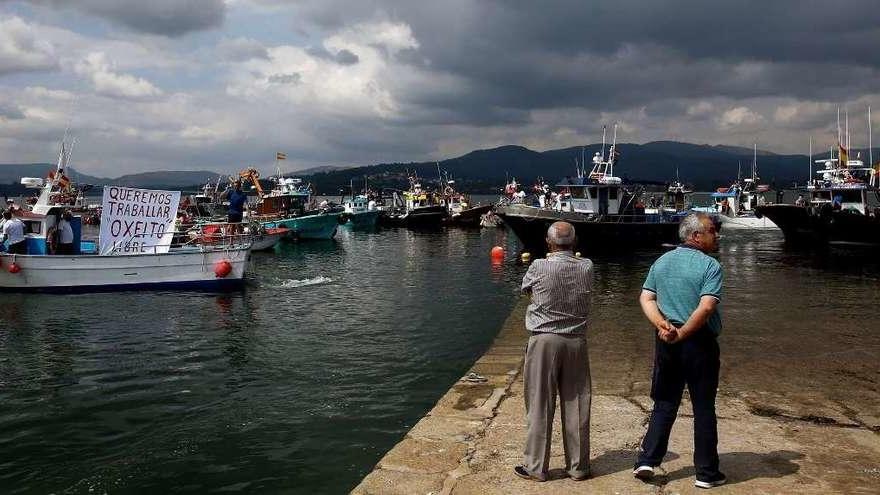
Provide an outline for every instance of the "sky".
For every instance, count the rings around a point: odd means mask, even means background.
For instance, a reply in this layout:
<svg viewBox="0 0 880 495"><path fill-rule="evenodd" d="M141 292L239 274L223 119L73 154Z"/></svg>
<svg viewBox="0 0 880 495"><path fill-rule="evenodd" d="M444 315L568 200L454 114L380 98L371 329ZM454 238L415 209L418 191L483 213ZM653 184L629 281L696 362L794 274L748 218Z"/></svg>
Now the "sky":
<svg viewBox="0 0 880 495"><path fill-rule="evenodd" d="M515 143L539 151L601 142L602 126L618 125L618 141L636 143L663 140L757 147L779 153L807 153L811 137L816 152L837 143L837 111L848 115L852 147L868 146L867 106L880 110L880 13L875 0L715 0L445 0L441 2L414 0L0 0L0 163L54 162L66 129L75 140L71 163L81 172L104 177L159 170L208 170L230 173L248 166L273 171L275 152L286 152L285 172L321 165L348 166L451 158L475 150Z"/></svg>

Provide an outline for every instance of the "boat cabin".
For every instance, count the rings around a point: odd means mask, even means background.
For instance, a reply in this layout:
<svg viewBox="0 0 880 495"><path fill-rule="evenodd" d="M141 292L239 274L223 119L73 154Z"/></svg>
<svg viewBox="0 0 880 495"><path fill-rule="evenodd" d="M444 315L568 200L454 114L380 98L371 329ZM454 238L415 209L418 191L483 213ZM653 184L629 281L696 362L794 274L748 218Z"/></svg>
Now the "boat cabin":
<svg viewBox="0 0 880 495"><path fill-rule="evenodd" d="M47 240L53 235L57 224L63 211L62 207L53 207L48 210L48 214L44 215L26 211L18 211L13 215L19 218L24 225L24 233L27 251L27 255L41 255L54 254L55 244ZM94 252L94 242L82 243L82 219L78 216L73 216L70 222L74 236L73 243L74 254L85 254L89 252Z"/></svg>
<svg viewBox="0 0 880 495"><path fill-rule="evenodd" d="M624 193L619 184L615 183L601 183L587 177L569 178L556 185L559 192L554 210L591 214L610 215L620 214Z"/></svg>
<svg viewBox="0 0 880 495"><path fill-rule="evenodd" d="M344 201L343 205L345 213L358 213L375 210L377 204L373 201L368 201L367 197L363 195L356 195L354 198Z"/></svg>

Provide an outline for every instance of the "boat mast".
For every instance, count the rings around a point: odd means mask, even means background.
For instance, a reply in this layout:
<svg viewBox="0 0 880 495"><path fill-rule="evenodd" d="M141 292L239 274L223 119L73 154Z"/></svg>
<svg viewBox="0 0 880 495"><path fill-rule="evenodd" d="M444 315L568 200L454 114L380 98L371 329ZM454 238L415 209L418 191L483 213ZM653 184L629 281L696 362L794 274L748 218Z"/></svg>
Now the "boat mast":
<svg viewBox="0 0 880 495"><path fill-rule="evenodd" d="M618 124L616 122L614 125L613 143L611 148L610 157L609 155L610 170L608 174L609 176L613 177L613 169L615 157L613 156L617 153L616 148L617 128Z"/></svg>
<svg viewBox="0 0 880 495"><path fill-rule="evenodd" d="M605 161L605 155L604 155L606 140L606 127L607 126L603 125L603 134L601 152L601 157L602 161Z"/></svg>

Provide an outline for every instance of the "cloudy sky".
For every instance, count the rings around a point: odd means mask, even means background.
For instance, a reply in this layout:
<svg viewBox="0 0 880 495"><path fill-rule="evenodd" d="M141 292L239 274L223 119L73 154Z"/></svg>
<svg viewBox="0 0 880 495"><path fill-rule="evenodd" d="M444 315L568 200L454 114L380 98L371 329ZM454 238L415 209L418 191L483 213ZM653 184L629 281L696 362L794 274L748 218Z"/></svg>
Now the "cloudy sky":
<svg viewBox="0 0 880 495"><path fill-rule="evenodd" d="M72 163L83 172L110 177L137 171L203 169L230 172L250 164L271 171L276 150L288 153L287 171L318 165L347 165L449 158L479 148L518 144L541 150L598 142L603 124L620 123L620 141L639 143L667 139L698 143L752 146L784 153L806 153L811 135L818 150L835 142L837 106L848 109L853 146L867 145L867 105L880 112L880 11L875 0L714 0L542 0L345 0L0 0L0 163L53 161L66 127L77 137Z"/></svg>

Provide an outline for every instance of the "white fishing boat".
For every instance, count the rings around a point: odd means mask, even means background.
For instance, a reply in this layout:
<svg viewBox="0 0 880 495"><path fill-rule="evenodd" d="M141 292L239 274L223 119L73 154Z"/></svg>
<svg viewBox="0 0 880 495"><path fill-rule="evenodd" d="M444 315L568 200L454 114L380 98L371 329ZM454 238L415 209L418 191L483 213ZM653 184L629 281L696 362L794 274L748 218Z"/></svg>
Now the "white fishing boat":
<svg viewBox="0 0 880 495"><path fill-rule="evenodd" d="M342 225L355 228L372 228L376 226L380 212L377 208L376 202L368 199L365 195L358 195L343 201L343 212L339 219Z"/></svg>
<svg viewBox="0 0 880 495"><path fill-rule="evenodd" d="M701 211L716 215L723 229L728 230L753 229L778 229L777 225L767 217L754 215L757 207L765 204L764 194L769 190L769 186L758 184L759 179L757 173L757 150L755 146L751 177L739 179L727 188L720 188L712 193L713 205L706 207L693 208L694 211Z"/></svg>
<svg viewBox="0 0 880 495"><path fill-rule="evenodd" d="M26 254L0 253L0 291L29 292L81 292L151 288L185 288L222 289L240 286L243 282L251 248L250 236L244 235L213 235L209 242L190 242L172 247L173 232L169 226L174 224L180 193L117 188L113 209L118 213L135 204L147 206L142 211L160 211L169 222L162 223L157 215L152 223L132 220L132 209L126 210L128 216L118 216L104 208L106 217L102 223L102 230L122 236L123 241L114 241L109 247L82 241L81 218L74 216L70 222L74 237L72 254L58 255L55 232L64 208L49 201L64 185L62 180L66 158L63 150L56 170L44 184L38 201L31 212L20 211L15 214L24 223ZM142 196L134 196L129 205L121 195L123 191L155 195L151 197L168 199L164 205L151 209Z"/></svg>

